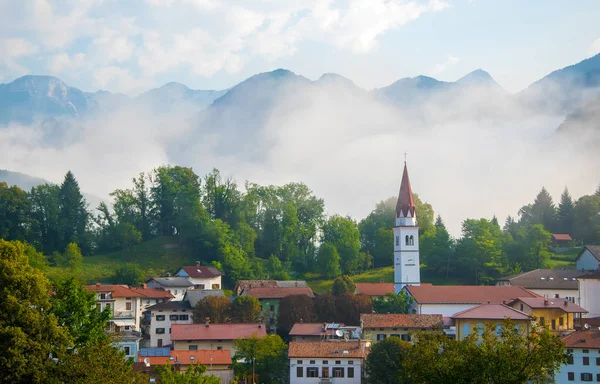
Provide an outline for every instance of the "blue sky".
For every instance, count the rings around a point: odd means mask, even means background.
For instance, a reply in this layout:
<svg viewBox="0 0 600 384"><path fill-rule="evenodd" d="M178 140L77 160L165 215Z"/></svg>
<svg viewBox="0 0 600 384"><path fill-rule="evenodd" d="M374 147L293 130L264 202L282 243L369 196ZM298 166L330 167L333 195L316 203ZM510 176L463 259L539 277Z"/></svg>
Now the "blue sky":
<svg viewBox="0 0 600 384"><path fill-rule="evenodd" d="M327 72L339 73L367 89L385 86L403 77L423 74L452 82L478 67L486 70L507 90L515 93L552 71L577 62L600 52L600 0L526 0L274 0L252 1L230 0L0 0L0 82L7 82L26 74L47 74L59 77L70 85L89 91L100 89L135 94L171 81L178 81L196 89L225 89L256 73L284 67L313 80Z"/></svg>

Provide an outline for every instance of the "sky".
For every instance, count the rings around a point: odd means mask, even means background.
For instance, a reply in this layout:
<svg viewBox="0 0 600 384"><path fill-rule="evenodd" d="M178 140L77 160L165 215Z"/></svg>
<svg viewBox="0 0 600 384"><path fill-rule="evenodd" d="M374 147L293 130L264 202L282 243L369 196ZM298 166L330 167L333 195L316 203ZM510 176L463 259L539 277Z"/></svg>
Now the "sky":
<svg viewBox="0 0 600 384"><path fill-rule="evenodd" d="M425 75L451 82L478 68L486 70L508 91L517 92L554 70L575 63L600 52L600 2L596 0L565 1L561 0L275 0L250 1L230 0L0 0L0 82L9 82L25 74L45 74L59 77L68 84L86 91L106 90L134 95L172 81L181 82L194 89L226 89L255 74L283 67L314 80L328 71L341 74L367 90L385 86L401 78Z"/></svg>

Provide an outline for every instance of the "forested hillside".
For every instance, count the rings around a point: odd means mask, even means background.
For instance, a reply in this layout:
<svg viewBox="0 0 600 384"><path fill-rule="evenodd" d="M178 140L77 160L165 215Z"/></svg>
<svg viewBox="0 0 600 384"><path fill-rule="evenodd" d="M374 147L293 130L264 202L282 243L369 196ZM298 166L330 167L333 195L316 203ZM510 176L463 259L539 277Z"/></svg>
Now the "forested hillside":
<svg viewBox="0 0 600 384"><path fill-rule="evenodd" d="M395 197L379 202L367 217L358 222L352 218L338 215L325 216L323 199L316 197L307 185L300 183L262 186L248 181L242 189L233 179L222 177L217 169L201 178L192 169L179 166L163 166L133 178L130 188L111 192L112 208L102 202L98 207L89 207L73 174L68 171L61 185L45 184L26 190L0 182L0 239L27 241L45 256L34 252L32 263L54 273L63 269L85 269L89 279L122 280L124 274L164 274L183 264L198 260L204 264L217 266L225 272L226 284L230 286L237 280L268 277L276 279L295 277L328 280L342 273L352 275L392 265L392 231ZM600 243L600 191L573 200L566 187L557 205L543 187L533 202L520 208L518 218L508 217L503 224L495 218L465 218L462 225L462 237L454 239L450 236L441 217L435 215L433 206L415 197L420 236L421 257L424 276L437 282L458 281L470 284L491 284L500 276L543 267L569 266L574 254L559 255L551 252L551 233L569 233L576 239L573 245Z"/></svg>

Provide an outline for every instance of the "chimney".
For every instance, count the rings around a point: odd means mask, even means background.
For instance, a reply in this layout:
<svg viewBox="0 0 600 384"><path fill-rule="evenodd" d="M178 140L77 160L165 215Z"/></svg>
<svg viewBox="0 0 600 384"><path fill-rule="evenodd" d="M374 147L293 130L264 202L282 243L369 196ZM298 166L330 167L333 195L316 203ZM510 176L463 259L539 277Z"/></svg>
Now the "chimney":
<svg viewBox="0 0 600 384"><path fill-rule="evenodd" d="M489 300L488 299L487 304L491 304L491 301Z"/></svg>
<svg viewBox="0 0 600 384"><path fill-rule="evenodd" d="M298 283L297 280L295 283L295 287L298 287Z"/></svg>
<svg viewBox="0 0 600 384"><path fill-rule="evenodd" d="M145 283L143 283L142 286L145 290L147 288L147 284Z"/></svg>
<svg viewBox="0 0 600 384"><path fill-rule="evenodd" d="M96 286L98 289L101 285L101 283L97 282L96 285Z"/></svg>
<svg viewBox="0 0 600 384"><path fill-rule="evenodd" d="M165 274L167 275L167 279L168 278L172 275L169 273Z"/></svg>
<svg viewBox="0 0 600 384"><path fill-rule="evenodd" d="M200 261L196 261L196 268L199 268L200 266Z"/></svg>
<svg viewBox="0 0 600 384"><path fill-rule="evenodd" d="M209 327L210 322L210 318L208 317L206 317L205 320L205 327Z"/></svg>
<svg viewBox="0 0 600 384"><path fill-rule="evenodd" d="M548 305L548 301L546 298L544 301L544 305L547 306Z"/></svg>
<svg viewBox="0 0 600 384"><path fill-rule="evenodd" d="M259 329L262 328L262 323L258 323L258 327Z"/></svg>
<svg viewBox="0 0 600 384"><path fill-rule="evenodd" d="M564 300L564 306L567 307L568 305L568 300Z"/></svg>

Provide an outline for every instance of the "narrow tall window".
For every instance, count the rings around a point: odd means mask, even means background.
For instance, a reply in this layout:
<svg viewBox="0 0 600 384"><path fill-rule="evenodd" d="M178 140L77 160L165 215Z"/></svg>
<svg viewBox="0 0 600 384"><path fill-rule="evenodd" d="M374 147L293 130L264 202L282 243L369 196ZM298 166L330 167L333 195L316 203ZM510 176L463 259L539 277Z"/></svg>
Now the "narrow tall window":
<svg viewBox="0 0 600 384"><path fill-rule="evenodd" d="M414 238L411 234L410 239L410 245L414 245Z"/></svg>
<svg viewBox="0 0 600 384"><path fill-rule="evenodd" d="M399 236L396 236L396 246L399 246Z"/></svg>
<svg viewBox="0 0 600 384"><path fill-rule="evenodd" d="M407 234L405 237L405 245L409 245L409 237Z"/></svg>

